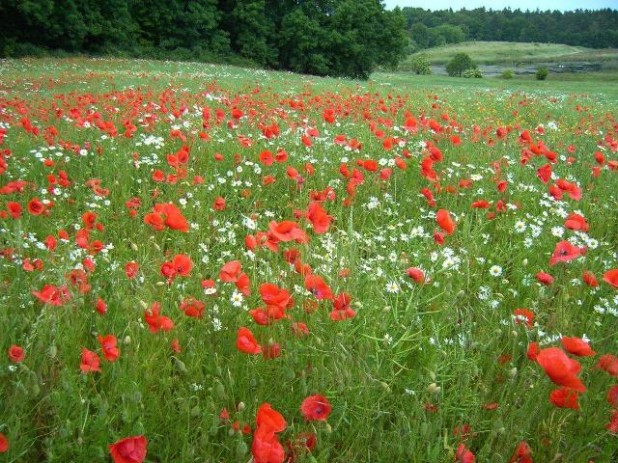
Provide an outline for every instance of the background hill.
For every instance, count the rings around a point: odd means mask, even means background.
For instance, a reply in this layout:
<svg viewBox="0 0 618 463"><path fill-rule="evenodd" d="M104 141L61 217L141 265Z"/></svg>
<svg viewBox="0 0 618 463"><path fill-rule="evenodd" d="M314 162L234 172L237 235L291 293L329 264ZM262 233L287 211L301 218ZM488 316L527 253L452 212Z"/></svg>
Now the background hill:
<svg viewBox="0 0 618 463"><path fill-rule="evenodd" d="M475 41L445 45L422 50L407 57L399 66L399 71L412 71L412 63L420 54L425 56L434 74L441 74L446 73L445 66L456 54L462 52L468 54L481 69L486 76L498 75L505 69L511 69L516 74L535 74L537 67L546 67L553 73L563 73L618 72L618 49L594 49L563 44L551 44L493 41Z"/></svg>

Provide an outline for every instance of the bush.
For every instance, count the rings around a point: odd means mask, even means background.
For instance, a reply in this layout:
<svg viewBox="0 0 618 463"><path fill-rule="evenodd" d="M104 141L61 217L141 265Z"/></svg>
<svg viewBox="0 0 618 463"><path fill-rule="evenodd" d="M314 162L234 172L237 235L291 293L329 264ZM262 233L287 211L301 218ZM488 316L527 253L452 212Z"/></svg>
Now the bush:
<svg viewBox="0 0 618 463"><path fill-rule="evenodd" d="M461 77L464 72L469 69L474 69L477 67L476 65L468 54L462 52L456 54L446 66L446 70L449 76L453 77L456 76Z"/></svg>
<svg viewBox="0 0 618 463"><path fill-rule="evenodd" d="M514 73L513 72L511 69L506 69L501 73L500 78L503 79L509 80L512 79L514 77Z"/></svg>
<svg viewBox="0 0 618 463"><path fill-rule="evenodd" d="M548 73L548 69L543 67L538 69L537 70L536 75L536 79L539 80L545 80L547 77Z"/></svg>
<svg viewBox="0 0 618 463"><path fill-rule="evenodd" d="M482 78L483 76L481 70L478 68L471 68L465 70L462 75L465 78Z"/></svg>
<svg viewBox="0 0 618 463"><path fill-rule="evenodd" d="M428 75L432 74L427 55L422 53L413 57L411 61L411 69L415 74L420 75Z"/></svg>

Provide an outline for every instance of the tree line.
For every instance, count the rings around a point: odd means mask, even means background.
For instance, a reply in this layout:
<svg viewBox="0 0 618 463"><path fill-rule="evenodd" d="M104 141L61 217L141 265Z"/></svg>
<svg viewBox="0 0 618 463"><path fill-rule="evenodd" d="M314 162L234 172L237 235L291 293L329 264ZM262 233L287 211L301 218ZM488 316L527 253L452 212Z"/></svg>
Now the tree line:
<svg viewBox="0 0 618 463"><path fill-rule="evenodd" d="M512 10L507 8L500 11L482 8L472 9L431 11L420 8L405 7L401 10L405 17L411 52L451 43L457 43L470 40L557 43L595 48L618 47L618 10L609 9L593 10L578 9L574 11L523 11L519 9Z"/></svg>
<svg viewBox="0 0 618 463"><path fill-rule="evenodd" d="M310 74L366 78L377 66L394 67L404 55L408 41L405 31L405 20L401 10L387 11L379 0L58 0L0 0L0 17L4 18L0 30L0 57L33 56L59 52L151 58L236 63Z"/></svg>

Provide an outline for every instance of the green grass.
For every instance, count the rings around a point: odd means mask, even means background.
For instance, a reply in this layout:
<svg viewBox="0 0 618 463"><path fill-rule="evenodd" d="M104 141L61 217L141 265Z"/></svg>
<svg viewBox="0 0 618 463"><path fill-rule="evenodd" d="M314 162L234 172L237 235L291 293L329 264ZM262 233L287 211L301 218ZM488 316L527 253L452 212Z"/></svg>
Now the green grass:
<svg viewBox="0 0 618 463"><path fill-rule="evenodd" d="M567 59L574 60L589 59L592 53L596 57L616 59L616 51L598 51L580 47L561 44L528 43L518 42L494 42L474 41L455 44L451 44L420 51L427 54L430 64L445 64L457 53L467 53L477 64L496 64L515 65L519 63L554 62Z"/></svg>
<svg viewBox="0 0 618 463"><path fill-rule="evenodd" d="M476 461L508 463L521 440L529 444L535 461L610 462L618 458L615 434L607 430L614 407L606 397L617 379L596 366L601 355L617 355L618 292L602 276L618 266L618 170L616 122L618 92L611 82L500 80L376 73L367 83L202 64L79 58L3 61L0 78L1 188L23 179L22 190L0 195L0 349L6 353L13 344L25 348L24 361L0 360L0 431L10 443L0 462L110 462L109 445L125 437L143 435L149 440L146 462L249 461L256 440L256 412L266 402L286 419L286 428L275 436L299 462L453 462L462 443L476 455ZM544 348L561 346L560 336L586 337L597 354L587 357L568 356L582 365L578 376L588 390L579 396L579 410L555 407L548 396L558 385L526 355L531 341ZM267 325L257 324L247 311L267 306L260 291L267 282L289 292L294 302ZM305 264L337 295L349 294L355 317L333 322L334 302L306 289ZM156 231L144 219L167 202L176 206L189 225L187 233L168 226ZM264 351L278 343L282 353L274 358L243 353L236 346L239 327L249 328ZM333 408L326 421L307 421L299 409L305 398L319 393ZM586 254L551 267L549 261L558 242L566 240L587 248ZM237 260L249 281L245 294L220 274L224 264ZM156 302L175 326L169 331L150 332L146 312ZM65 286L70 298L56 307L34 295L46 285ZM188 274L167 278L161 271L181 253L194 263ZM457 227L440 246L436 210L448 210ZM116 361L105 360L98 335L115 335L121 353ZM80 372L82 347L98 354L101 372ZM327 230L315 229L310 210L317 201L332 219ZM272 231L279 222L294 222L301 231L290 241ZM200 318L189 317L179 308L192 297L206 305ZM567 229L564 218L575 212L587 218L589 231ZM36 215L26 210L34 197L47 202L47 213ZM513 317L523 307L535 314L529 328ZM419 285L406 274L409 267L422 268L427 280ZM295 443L310 433L318 441L311 453ZM556 282L546 287L535 280L539 271L551 272ZM581 282L584 270L595 274L600 284L594 289ZM554 178L546 185L536 170L550 163ZM266 163L264 151L288 153L282 162ZM139 263L137 278L130 279L124 270L129 262ZM310 334L299 336L293 323L305 323ZM581 200L568 196L568 185L581 191ZM96 311L98 298L108 303L105 315ZM227 202L223 211L213 207L220 196ZM487 210L471 207L478 200L488 201ZM421 192L426 189L436 198L434 207ZM248 234L264 245L250 249ZM16 203L23 208L18 218L10 216ZM96 213L95 224L84 219L85 212ZM46 246L49 235L58 243L52 250ZM209 279L217 291L204 291Z"/></svg>

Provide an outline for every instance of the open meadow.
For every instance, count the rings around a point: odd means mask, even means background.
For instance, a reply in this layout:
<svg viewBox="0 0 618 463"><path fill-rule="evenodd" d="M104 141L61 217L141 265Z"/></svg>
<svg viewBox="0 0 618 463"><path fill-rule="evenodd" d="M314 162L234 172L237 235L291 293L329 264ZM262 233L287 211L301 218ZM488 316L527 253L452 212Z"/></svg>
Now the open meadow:
<svg viewBox="0 0 618 463"><path fill-rule="evenodd" d="M597 82L508 81L376 73L366 82L190 63L74 58L0 61L0 462L256 462L381 462L610 463L618 461L618 99L616 86Z"/></svg>

